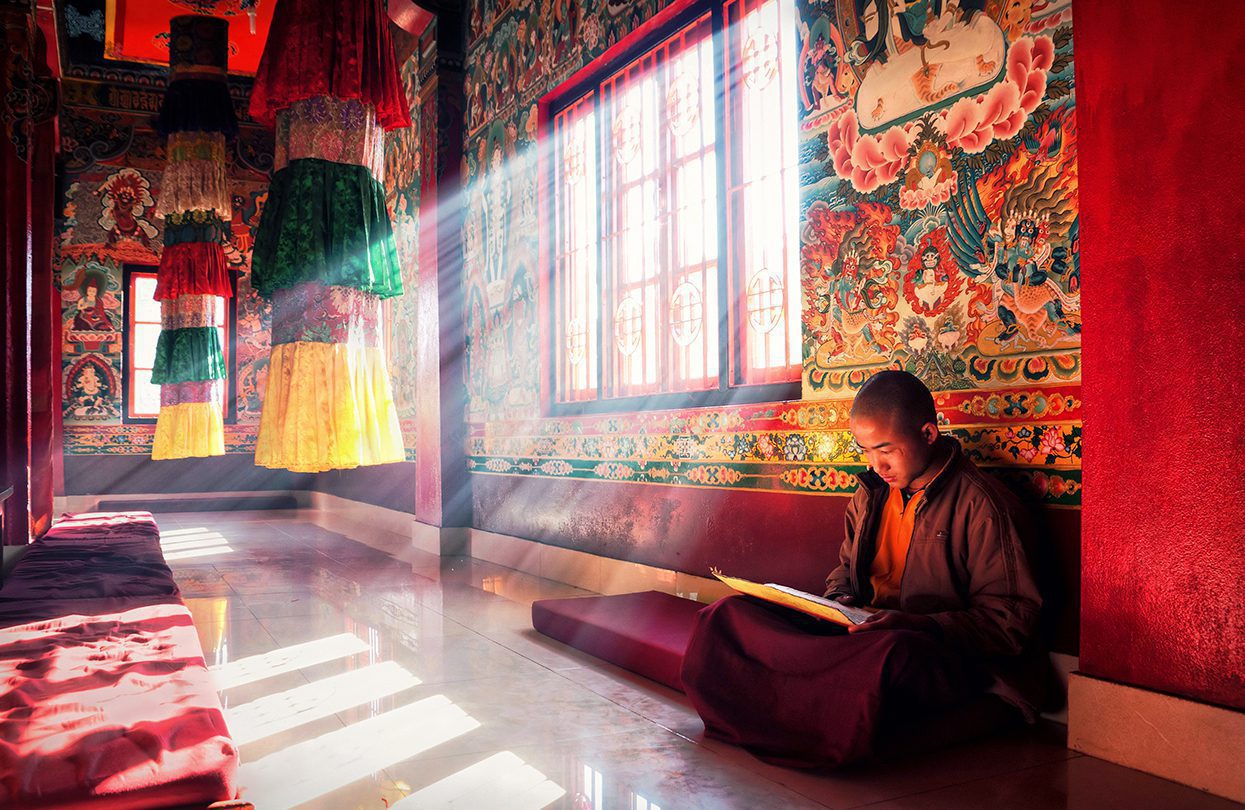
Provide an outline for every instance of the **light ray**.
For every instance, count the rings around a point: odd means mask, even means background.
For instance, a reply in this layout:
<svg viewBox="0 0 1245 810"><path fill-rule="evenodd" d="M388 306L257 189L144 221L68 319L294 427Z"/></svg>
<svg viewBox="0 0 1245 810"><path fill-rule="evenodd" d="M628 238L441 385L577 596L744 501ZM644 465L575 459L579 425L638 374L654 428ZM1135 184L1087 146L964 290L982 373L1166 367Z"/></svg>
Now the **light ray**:
<svg viewBox="0 0 1245 810"><path fill-rule="evenodd" d="M176 551L165 553L164 557L166 561L174 561L234 552L233 548L226 544L222 544L209 547L199 548L182 551Z"/></svg>
<svg viewBox="0 0 1245 810"><path fill-rule="evenodd" d="M508 810L540 810L565 795L565 789L548 779L539 771L511 752L507 751L492 756L424 788L394 804L392 810L415 810L419 808L481 808L504 807Z"/></svg>
<svg viewBox="0 0 1245 810"><path fill-rule="evenodd" d="M346 672L258 699L226 710L226 722L235 744L244 745L334 714L402 691L420 684L420 680L397 663L389 661Z"/></svg>
<svg viewBox="0 0 1245 810"><path fill-rule="evenodd" d="M356 654L369 651L369 645L351 633L337 635L286 647L261 654L214 666L209 668L217 690L224 690Z"/></svg>
<svg viewBox="0 0 1245 810"><path fill-rule="evenodd" d="M378 771L480 727L479 723L443 695L436 695L289 747L241 767L238 779L243 786L242 797L259 808L285 808L294 807L331 792Z"/></svg>

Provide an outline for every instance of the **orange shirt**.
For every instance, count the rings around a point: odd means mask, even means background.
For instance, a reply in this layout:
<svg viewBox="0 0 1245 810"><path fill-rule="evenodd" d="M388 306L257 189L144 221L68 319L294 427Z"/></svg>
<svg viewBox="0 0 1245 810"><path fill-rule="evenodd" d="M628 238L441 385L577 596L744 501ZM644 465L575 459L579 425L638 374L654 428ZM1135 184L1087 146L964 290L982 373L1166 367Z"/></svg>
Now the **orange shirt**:
<svg viewBox="0 0 1245 810"><path fill-rule="evenodd" d="M876 539L876 553L870 569L870 579L874 592L873 604L878 607L897 608L899 603L900 589L908 551L913 533L916 510L925 493L923 489L913 494L905 506L901 488L892 487L883 509Z"/></svg>

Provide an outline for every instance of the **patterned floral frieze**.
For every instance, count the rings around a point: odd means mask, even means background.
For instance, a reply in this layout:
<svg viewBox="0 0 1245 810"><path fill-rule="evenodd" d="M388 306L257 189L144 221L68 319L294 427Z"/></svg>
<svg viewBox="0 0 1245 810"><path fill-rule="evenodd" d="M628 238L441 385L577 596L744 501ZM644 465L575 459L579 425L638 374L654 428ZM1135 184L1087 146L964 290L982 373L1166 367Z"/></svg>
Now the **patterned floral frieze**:
<svg viewBox="0 0 1245 810"><path fill-rule="evenodd" d="M693 486L839 494L855 490L855 474L865 468L863 458L856 452L847 424L850 400L791 403L488 423L477 426L468 440L471 471L482 474L521 475ZM1081 409L1077 386L985 392L953 392L936 395L942 430L957 439L971 459L1053 504L1080 505Z"/></svg>
<svg viewBox="0 0 1245 810"><path fill-rule="evenodd" d="M155 432L155 424L68 425L64 426L64 455L131 455L150 456ZM253 454L258 426L255 422L224 425L226 454ZM415 461L415 422L403 420L401 424L406 450L406 461Z"/></svg>

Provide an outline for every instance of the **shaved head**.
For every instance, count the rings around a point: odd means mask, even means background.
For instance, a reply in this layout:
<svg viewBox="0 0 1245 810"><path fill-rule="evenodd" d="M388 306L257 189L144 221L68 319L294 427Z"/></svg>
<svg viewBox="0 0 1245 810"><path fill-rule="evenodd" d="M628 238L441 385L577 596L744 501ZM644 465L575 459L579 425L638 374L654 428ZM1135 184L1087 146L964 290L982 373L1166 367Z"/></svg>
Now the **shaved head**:
<svg viewBox="0 0 1245 810"><path fill-rule="evenodd" d="M849 415L853 419L884 420L903 430L919 431L927 422L937 424L937 414L933 396L926 386L915 376L907 372L895 370L880 371L866 381L856 396Z"/></svg>

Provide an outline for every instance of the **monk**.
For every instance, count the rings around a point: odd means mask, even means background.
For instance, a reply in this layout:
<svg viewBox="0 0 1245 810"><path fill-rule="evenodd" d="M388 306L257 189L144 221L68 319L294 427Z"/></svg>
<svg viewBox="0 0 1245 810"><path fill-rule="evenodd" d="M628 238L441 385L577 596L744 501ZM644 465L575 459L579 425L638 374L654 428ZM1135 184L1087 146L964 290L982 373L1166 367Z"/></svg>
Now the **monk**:
<svg viewBox="0 0 1245 810"><path fill-rule="evenodd" d="M845 603L879 609L869 620L848 629L748 597L730 596L701 611L681 671L686 692L705 723L707 735L743 746L769 762L797 767L832 767L869 757L918 726L940 726L969 717L988 718L989 725L1035 717L1049 671L1046 658L1034 640L1041 602L1020 538L1029 529L1014 496L965 457L956 439L940 434L933 396L918 378L902 371L882 371L867 380L850 411L850 431L869 466L846 511L846 535L839 552L840 563L828 576L825 595Z"/></svg>

